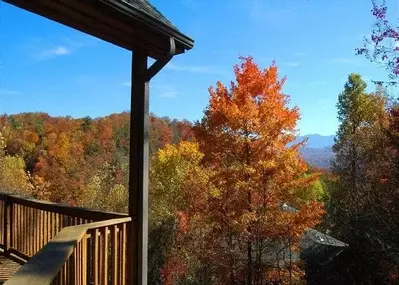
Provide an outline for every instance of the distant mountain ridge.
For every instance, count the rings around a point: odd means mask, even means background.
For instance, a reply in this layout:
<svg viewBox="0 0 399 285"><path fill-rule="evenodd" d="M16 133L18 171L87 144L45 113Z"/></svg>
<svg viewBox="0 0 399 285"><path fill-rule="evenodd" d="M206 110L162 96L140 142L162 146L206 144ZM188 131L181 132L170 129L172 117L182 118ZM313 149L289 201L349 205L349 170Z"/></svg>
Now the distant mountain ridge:
<svg viewBox="0 0 399 285"><path fill-rule="evenodd" d="M330 166L331 161L334 157L334 153L332 151L332 146L334 145L334 141L335 135L324 136L317 134L308 134L310 135L300 136L294 141L297 143L302 141L307 138L307 142L304 148L300 150L301 153L306 162L310 164L311 166L316 167L328 169Z"/></svg>
<svg viewBox="0 0 399 285"><path fill-rule="evenodd" d="M307 138L308 140L305 147L308 148L324 148L329 147L329 148L333 146L334 142L335 135L329 135L325 136L317 134L308 134L310 135L300 136L295 140L295 143L300 142Z"/></svg>

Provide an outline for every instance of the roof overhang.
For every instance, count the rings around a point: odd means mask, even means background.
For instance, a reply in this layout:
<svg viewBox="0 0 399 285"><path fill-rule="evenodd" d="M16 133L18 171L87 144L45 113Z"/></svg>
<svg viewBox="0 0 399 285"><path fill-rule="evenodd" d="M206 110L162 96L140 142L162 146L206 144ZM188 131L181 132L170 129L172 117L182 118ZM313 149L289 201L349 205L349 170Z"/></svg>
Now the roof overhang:
<svg viewBox="0 0 399 285"><path fill-rule="evenodd" d="M175 54L179 54L192 48L194 43L193 40L181 33L175 28L147 15L147 14L124 1L116 0L36 0L2 0L8 3L68 26L126 49L133 51L139 51L155 59L161 59L169 55L170 49L170 37L174 38L175 44Z"/></svg>

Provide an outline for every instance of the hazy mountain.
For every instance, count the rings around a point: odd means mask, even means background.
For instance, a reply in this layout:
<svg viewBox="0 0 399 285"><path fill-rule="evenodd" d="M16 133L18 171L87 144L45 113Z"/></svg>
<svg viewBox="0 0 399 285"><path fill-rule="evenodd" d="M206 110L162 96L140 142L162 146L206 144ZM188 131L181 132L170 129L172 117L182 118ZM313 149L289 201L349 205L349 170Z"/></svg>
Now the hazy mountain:
<svg viewBox="0 0 399 285"><path fill-rule="evenodd" d="M327 136L323 136L318 134L309 134L311 135L301 136L297 138L296 142L300 142L306 138L309 138L305 146L301 151L304 158L310 165L322 168L329 168L331 159L332 160L334 156L331 148L334 143L334 135Z"/></svg>
<svg viewBox="0 0 399 285"><path fill-rule="evenodd" d="M330 163L334 156L334 154L331 149L330 147L322 148L306 148L306 147L300 150L300 151L303 157L308 164L315 167L324 168L326 169L330 167Z"/></svg>
<svg viewBox="0 0 399 285"><path fill-rule="evenodd" d="M317 134L308 134L310 135L300 136L298 137L296 141L297 142L299 142L305 139L306 138L308 138L307 145L306 143L306 148L320 148L331 147L334 143L334 139L335 135L324 136Z"/></svg>

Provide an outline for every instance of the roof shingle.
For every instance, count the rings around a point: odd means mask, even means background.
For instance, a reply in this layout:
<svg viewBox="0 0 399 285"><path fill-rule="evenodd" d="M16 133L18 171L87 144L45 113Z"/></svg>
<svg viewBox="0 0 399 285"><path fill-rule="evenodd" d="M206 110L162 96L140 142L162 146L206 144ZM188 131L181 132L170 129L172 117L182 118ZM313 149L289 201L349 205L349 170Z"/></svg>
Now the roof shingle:
<svg viewBox="0 0 399 285"><path fill-rule="evenodd" d="M148 1L146 0L119 0L131 6L131 8L135 9L141 12L146 14L147 16L152 18L154 20L158 21L163 24L168 26L176 31L180 32L179 31L164 15Z"/></svg>

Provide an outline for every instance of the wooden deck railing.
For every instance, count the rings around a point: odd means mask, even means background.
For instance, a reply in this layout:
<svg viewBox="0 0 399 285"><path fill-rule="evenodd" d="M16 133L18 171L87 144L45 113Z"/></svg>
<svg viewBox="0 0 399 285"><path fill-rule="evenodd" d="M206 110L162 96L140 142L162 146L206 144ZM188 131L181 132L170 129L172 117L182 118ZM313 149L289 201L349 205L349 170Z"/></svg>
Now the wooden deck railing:
<svg viewBox="0 0 399 285"><path fill-rule="evenodd" d="M58 285L75 284L126 284L126 257L127 229L130 225L131 219L124 214L96 211L72 207L10 195L0 194L0 243L6 255L15 257L28 262L9 280L5 284L9 285L16 284L54 284Z"/></svg>

